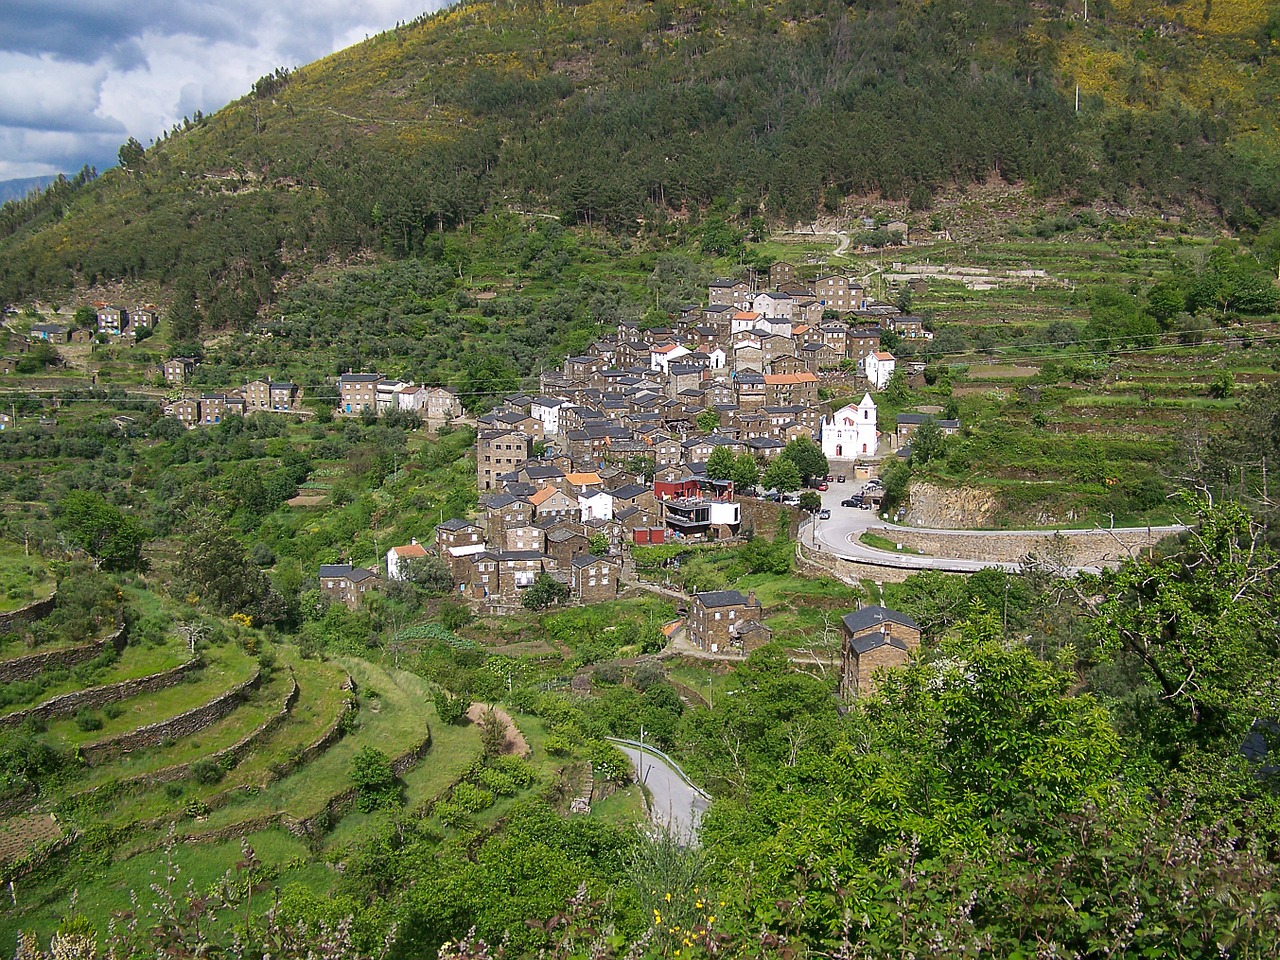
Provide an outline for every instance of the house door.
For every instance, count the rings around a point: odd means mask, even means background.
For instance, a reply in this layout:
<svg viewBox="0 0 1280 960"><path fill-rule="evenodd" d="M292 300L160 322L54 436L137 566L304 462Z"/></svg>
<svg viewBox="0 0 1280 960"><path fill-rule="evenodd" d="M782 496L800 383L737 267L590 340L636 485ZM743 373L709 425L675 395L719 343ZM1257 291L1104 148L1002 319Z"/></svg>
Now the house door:
<svg viewBox="0 0 1280 960"><path fill-rule="evenodd" d="M842 458L842 445L837 445L835 454L836 458Z"/></svg>

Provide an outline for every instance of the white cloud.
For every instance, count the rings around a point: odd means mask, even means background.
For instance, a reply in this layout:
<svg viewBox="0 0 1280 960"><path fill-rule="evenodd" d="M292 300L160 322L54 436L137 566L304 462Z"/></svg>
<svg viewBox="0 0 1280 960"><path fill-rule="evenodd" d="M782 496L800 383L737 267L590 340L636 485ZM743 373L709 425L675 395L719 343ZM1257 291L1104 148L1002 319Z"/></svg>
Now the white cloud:
<svg viewBox="0 0 1280 960"><path fill-rule="evenodd" d="M0 11L0 180L75 170L87 162L102 168L114 162L116 147L131 135L145 144L197 110L209 114L248 91L255 79L281 66L300 66L447 3L437 0L281 0L265 4L250 0L8 0Z"/></svg>

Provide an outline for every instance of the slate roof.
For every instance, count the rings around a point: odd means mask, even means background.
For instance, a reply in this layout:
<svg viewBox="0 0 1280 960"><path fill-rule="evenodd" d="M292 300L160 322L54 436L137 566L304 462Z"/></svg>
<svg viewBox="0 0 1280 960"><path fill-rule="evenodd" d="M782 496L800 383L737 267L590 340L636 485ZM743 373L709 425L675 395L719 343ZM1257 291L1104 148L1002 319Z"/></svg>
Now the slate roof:
<svg viewBox="0 0 1280 960"><path fill-rule="evenodd" d="M940 419L931 415L923 414L897 414L897 423L900 425L913 424L920 425L931 419L941 428L946 429L959 429L961 421L953 419Z"/></svg>
<svg viewBox="0 0 1280 960"><path fill-rule="evenodd" d="M337 579L347 579L354 583L358 583L371 578L377 578L377 574L367 569L346 564L322 564L319 568L319 578L324 579L328 578Z"/></svg>
<svg viewBox="0 0 1280 960"><path fill-rule="evenodd" d="M594 563L606 563L616 566L616 561L610 558L593 555L588 553L583 553L572 558L571 563L574 567L580 568L585 567Z"/></svg>
<svg viewBox="0 0 1280 960"><path fill-rule="evenodd" d="M709 608L747 605L749 601L747 597L737 590L723 590L696 594L696 599L705 607Z"/></svg>
<svg viewBox="0 0 1280 960"><path fill-rule="evenodd" d="M875 628L887 622L892 622L916 630L921 630L919 624L906 614L879 605L866 607L846 615L841 619L845 627L850 634L855 634L866 630Z"/></svg>
<svg viewBox="0 0 1280 960"><path fill-rule="evenodd" d="M459 518L452 518L437 525L436 529L441 530L454 531L461 530L475 525L470 521Z"/></svg>
<svg viewBox="0 0 1280 960"><path fill-rule="evenodd" d="M649 487L639 484L633 484L626 485L610 492L615 499L629 500L648 492Z"/></svg>

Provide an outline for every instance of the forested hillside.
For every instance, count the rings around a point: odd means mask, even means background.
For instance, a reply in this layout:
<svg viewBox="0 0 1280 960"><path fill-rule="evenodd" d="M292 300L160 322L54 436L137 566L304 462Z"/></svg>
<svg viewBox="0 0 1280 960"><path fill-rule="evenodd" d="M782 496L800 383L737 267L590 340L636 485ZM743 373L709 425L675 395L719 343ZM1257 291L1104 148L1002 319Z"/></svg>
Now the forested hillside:
<svg viewBox="0 0 1280 960"><path fill-rule="evenodd" d="M197 117L146 150L134 141L121 148L121 168L4 208L0 218L0 300L11 302L87 282L146 279L172 284L177 316L198 316L211 328L244 324L275 298L281 276L329 257L372 247L398 256L420 252L430 234L464 225L483 211L514 206L618 231L666 235L714 207L720 215L791 223L836 210L847 195L881 194L925 209L938 189L997 178L1031 185L1043 198L1193 210L1248 230L1280 212L1275 116L1280 16L1252 0L1213 4L1093 3L1086 22L1082 4L950 0L919 2L805 0L786 3L468 3L395 29L312 65L263 77L250 94L211 117Z"/></svg>

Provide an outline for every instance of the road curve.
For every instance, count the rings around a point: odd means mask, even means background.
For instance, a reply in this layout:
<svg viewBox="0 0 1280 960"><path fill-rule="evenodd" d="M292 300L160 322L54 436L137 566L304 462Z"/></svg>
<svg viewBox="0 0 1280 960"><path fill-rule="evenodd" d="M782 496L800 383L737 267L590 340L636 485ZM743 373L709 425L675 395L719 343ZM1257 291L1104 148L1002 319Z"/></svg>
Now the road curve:
<svg viewBox="0 0 1280 960"><path fill-rule="evenodd" d="M648 789L650 797L650 816L656 825L671 831L673 835L686 844L696 844L698 827L702 815L710 806L710 798L693 785L674 762L647 744L641 751L638 742L610 739L630 759L638 781Z"/></svg>
<svg viewBox="0 0 1280 960"><path fill-rule="evenodd" d="M829 520L809 520L800 528L801 543L846 560L863 564L901 569L969 573L993 567L1013 572L1023 569L1020 562L964 559L931 555L908 554L875 548L861 542L860 537L871 528L883 528L885 536L892 536L893 527L886 524L873 511L839 506L840 500L860 491L862 485L835 486L823 494L823 506L831 511ZM1109 532L1098 528L1085 529L995 530L964 530L904 527L904 531L940 536L1047 538L1059 533L1068 537ZM1165 535L1183 532L1188 528L1184 525L1114 528L1111 532L1118 534L1150 532L1154 534ZM1099 572L1099 567L1068 567L1066 573Z"/></svg>

